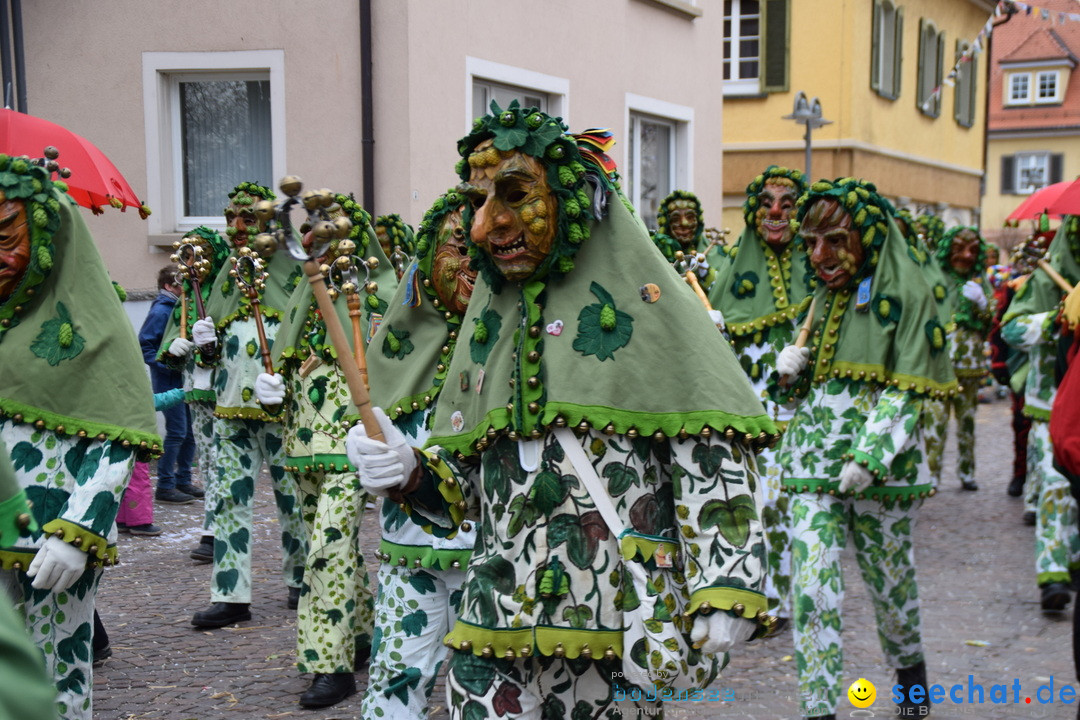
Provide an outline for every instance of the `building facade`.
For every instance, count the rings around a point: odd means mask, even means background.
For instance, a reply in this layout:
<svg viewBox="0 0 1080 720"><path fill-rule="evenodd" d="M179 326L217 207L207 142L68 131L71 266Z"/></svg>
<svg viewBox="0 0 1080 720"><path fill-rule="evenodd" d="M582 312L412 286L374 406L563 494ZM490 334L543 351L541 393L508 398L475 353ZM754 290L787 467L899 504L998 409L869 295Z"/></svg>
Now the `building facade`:
<svg viewBox="0 0 1080 720"><path fill-rule="evenodd" d="M812 131L812 178L855 176L874 182L880 191L902 207L939 214L949 225L977 221L983 168L986 87L984 54L975 53L971 62L956 63L975 41L994 11L996 2L975 0L836 0L803 3L784 0L725 0L724 173L724 223L736 231L742 225L741 208L747 183L769 164L805 169L804 126L789 120L798 92L819 100L827 124ZM957 74L951 87L942 82L956 66Z"/></svg>

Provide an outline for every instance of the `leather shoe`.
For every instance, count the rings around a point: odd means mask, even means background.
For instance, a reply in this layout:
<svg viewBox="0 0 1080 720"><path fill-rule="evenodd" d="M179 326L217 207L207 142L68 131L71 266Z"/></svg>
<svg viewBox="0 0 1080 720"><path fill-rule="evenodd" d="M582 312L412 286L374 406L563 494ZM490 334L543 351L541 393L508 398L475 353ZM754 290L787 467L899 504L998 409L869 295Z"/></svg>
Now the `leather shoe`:
<svg viewBox="0 0 1080 720"><path fill-rule="evenodd" d="M1010 482L1007 489L1007 494L1012 497L1018 497L1022 496L1026 478L1023 476L1018 477L1014 477Z"/></svg>
<svg viewBox="0 0 1080 720"><path fill-rule="evenodd" d="M896 713L898 717L907 718L923 718L929 715L931 703L924 693L922 702L915 702L910 699L909 689L918 684L924 691L928 688L925 662L923 661L909 667L896 669L896 683L903 693L903 700L897 704Z"/></svg>
<svg viewBox="0 0 1080 720"><path fill-rule="evenodd" d="M1068 605L1070 598L1069 586L1065 583L1059 582L1054 582L1041 586L1041 610L1051 612L1062 611Z"/></svg>
<svg viewBox="0 0 1080 720"><path fill-rule="evenodd" d="M287 607L290 609L297 609L301 593L301 589L297 587L293 587L289 586L288 591Z"/></svg>
<svg viewBox="0 0 1080 720"><path fill-rule="evenodd" d="M210 535L202 535L199 545L195 546L189 553L189 557L199 563L210 563L214 561L214 537Z"/></svg>
<svg viewBox="0 0 1080 720"><path fill-rule="evenodd" d="M319 708L334 705L356 693L355 677L350 673L335 673L331 674L317 673L307 691L302 694L299 700L301 706L307 708Z"/></svg>
<svg viewBox="0 0 1080 720"><path fill-rule="evenodd" d="M183 485L177 485L178 490L191 496L197 499L201 499L205 497L205 491L199 486L192 484L187 484Z"/></svg>
<svg viewBox="0 0 1080 720"><path fill-rule="evenodd" d="M243 621L251 620L250 606L246 603L215 602L207 610L196 612L193 617L191 623L194 627L213 628L220 628Z"/></svg>
<svg viewBox="0 0 1080 720"><path fill-rule="evenodd" d="M193 503L195 499L192 495L174 488L168 488L164 489L157 489L155 492L155 500L160 503L181 505Z"/></svg>
<svg viewBox="0 0 1080 720"><path fill-rule="evenodd" d="M1024 524L1030 526L1036 525L1036 512L1032 510L1028 510L1023 513L1022 518Z"/></svg>
<svg viewBox="0 0 1080 720"><path fill-rule="evenodd" d="M963 490L970 491L977 491L979 488L976 481L972 480L965 480L961 482L961 486Z"/></svg>

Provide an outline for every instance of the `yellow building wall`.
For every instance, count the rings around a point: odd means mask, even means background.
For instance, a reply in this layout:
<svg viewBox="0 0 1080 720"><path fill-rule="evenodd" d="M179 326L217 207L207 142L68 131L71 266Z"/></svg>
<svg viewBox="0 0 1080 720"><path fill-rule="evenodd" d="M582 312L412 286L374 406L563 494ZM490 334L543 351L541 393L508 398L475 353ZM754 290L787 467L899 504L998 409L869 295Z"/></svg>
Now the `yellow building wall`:
<svg viewBox="0 0 1080 720"><path fill-rule="evenodd" d="M954 67L957 39L971 43L992 13L992 5L963 0L900 0L904 18L900 93L896 101L881 97L870 88L872 9L871 0L817 0L791 3L790 76L789 91L755 98L724 97L724 225L741 231L741 207L747 183L770 163L804 169L804 126L781 117L791 113L797 91L820 99L825 118L834 122L812 132L814 178L854 175L874 182L885 196L910 199L913 204L933 206L943 203L970 212L979 206L979 181L982 173L986 88L986 54L977 55L975 123L967 129L954 120L955 88L943 85L940 114L935 119L922 114L916 105L920 18L930 18L945 37L944 75Z"/></svg>

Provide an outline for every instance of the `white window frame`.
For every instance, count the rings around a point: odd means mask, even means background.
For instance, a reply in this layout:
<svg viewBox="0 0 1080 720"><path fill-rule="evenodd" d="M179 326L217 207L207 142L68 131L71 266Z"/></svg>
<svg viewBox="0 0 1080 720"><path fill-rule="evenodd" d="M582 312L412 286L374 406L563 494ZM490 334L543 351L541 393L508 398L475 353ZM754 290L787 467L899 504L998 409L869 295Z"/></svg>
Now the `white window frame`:
<svg viewBox="0 0 1080 720"><path fill-rule="evenodd" d="M181 129L177 121L179 97L178 82L185 79L206 79L213 73L224 79L269 79L271 102L271 146L273 179L286 175L286 151L284 74L285 62L283 49L221 52L143 52L143 96L146 142L148 203L154 212L148 217L148 231L152 245L171 244L171 235L180 234L202 225L224 230L224 217L183 217L182 184ZM222 197L223 209L227 198Z"/></svg>
<svg viewBox="0 0 1080 720"><path fill-rule="evenodd" d="M465 114L464 127L467 132L472 126L474 120L473 111L473 101L474 81L478 80L519 87L537 91L548 96L549 106L547 114L556 117L562 117L564 122L570 127L569 101L570 81L566 78L558 77L474 57L466 56L465 97Z"/></svg>
<svg viewBox="0 0 1080 720"><path fill-rule="evenodd" d="M761 76L763 68L763 59L761 51L763 46L762 37L763 28L762 21L761 4L759 0L758 19L759 27L757 39L758 47L757 61L758 65L758 74L751 78L743 78L739 76L739 67L741 60L741 35L734 35L724 39L729 41L731 57L723 61L730 69L731 78L723 80L723 96L756 95L761 93ZM735 18L739 20L738 25L741 32L742 11L741 6L742 0L732 0L732 15L723 15L723 20L730 21L733 32L736 26Z"/></svg>
<svg viewBox="0 0 1080 720"><path fill-rule="evenodd" d="M1026 153L1017 153L1014 157L1014 190L1016 194L1031 194L1049 184L1050 170L1050 152L1028 152ZM1040 165L1043 172L1043 183L1037 186L1021 184L1022 171Z"/></svg>
<svg viewBox="0 0 1080 720"><path fill-rule="evenodd" d="M1062 91L1061 74L1059 70L1042 70L1034 73L1034 78L1029 84L1030 90L1030 94L1033 98L1035 104L1053 104L1060 103ZM1041 96L1041 83L1044 77L1053 77L1054 91L1053 95L1046 97Z"/></svg>
<svg viewBox="0 0 1080 720"><path fill-rule="evenodd" d="M673 181L673 188L693 192L692 179L694 175L694 108L631 93L625 93L624 137L630 138L632 115L646 116L653 121L667 122L673 125L673 139L671 176ZM635 181L633 187L627 188L629 198L634 207L640 207L640 189ZM634 158L626 157L630 144L628 141L624 146L623 166L628 169L635 163L634 168L640 161L640 157ZM640 153L640 142L634 144L636 154ZM627 177L628 172L620 172L623 177ZM632 176L636 179L639 175L635 172Z"/></svg>
<svg viewBox="0 0 1080 720"><path fill-rule="evenodd" d="M1030 104L1032 89L1032 74L1029 72L1014 72L1007 75L1007 86L1005 96L1005 101L1006 105L1023 105ZM1021 96L1015 95L1016 85L1019 80L1025 81L1025 93Z"/></svg>

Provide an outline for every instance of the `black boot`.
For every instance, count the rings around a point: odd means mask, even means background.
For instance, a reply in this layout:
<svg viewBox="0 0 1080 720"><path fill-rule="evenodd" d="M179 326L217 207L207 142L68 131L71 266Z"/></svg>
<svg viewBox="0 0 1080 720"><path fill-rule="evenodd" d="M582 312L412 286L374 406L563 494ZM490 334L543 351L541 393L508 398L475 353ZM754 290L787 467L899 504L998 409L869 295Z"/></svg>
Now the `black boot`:
<svg viewBox="0 0 1080 720"><path fill-rule="evenodd" d="M1040 587L1041 595L1041 609L1044 611L1052 612L1063 611L1068 604L1070 599L1069 585L1062 582L1052 582Z"/></svg>
<svg viewBox="0 0 1080 720"><path fill-rule="evenodd" d="M287 607L290 609L297 609L301 594L301 589L297 587L289 587L288 590Z"/></svg>
<svg viewBox="0 0 1080 720"><path fill-rule="evenodd" d="M243 621L251 620L252 617L247 603L237 603L215 602L207 610L196 612L193 617L191 623L194 627L209 628L220 628Z"/></svg>
<svg viewBox="0 0 1080 720"><path fill-rule="evenodd" d="M1019 476L1013 478L1010 482L1007 489L1007 494L1012 497L1022 497L1026 476Z"/></svg>
<svg viewBox="0 0 1080 720"><path fill-rule="evenodd" d="M350 673L335 673L331 674L317 673L314 678L308 690L301 695L299 703L304 708L318 708L331 706L336 704L356 693L355 677Z"/></svg>
<svg viewBox="0 0 1080 720"><path fill-rule="evenodd" d="M931 704L928 698L928 691L925 661L921 661L915 665L905 668L897 669L897 676L896 683L903 695L903 700L897 706L897 716L904 718L921 718L929 716ZM923 690L921 703L912 701L910 695L910 689L918 684Z"/></svg>
<svg viewBox="0 0 1080 720"><path fill-rule="evenodd" d="M359 671L367 667L370 661L371 651L372 649L370 645L361 645L359 640L356 645L354 660L354 671Z"/></svg>
<svg viewBox="0 0 1080 720"><path fill-rule="evenodd" d="M192 549L189 554L190 558L200 563L211 563L214 559L214 536L210 535L203 535L200 540L199 544Z"/></svg>

